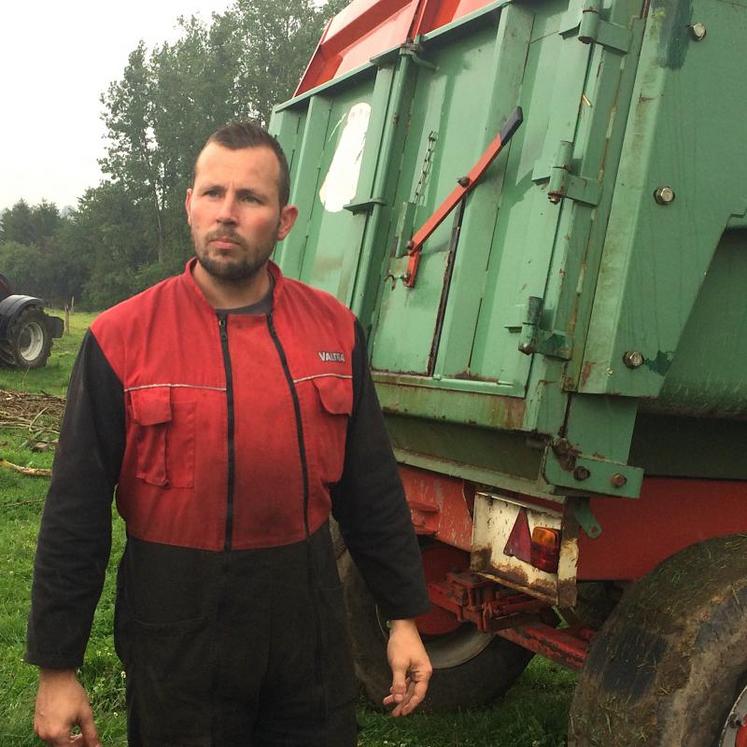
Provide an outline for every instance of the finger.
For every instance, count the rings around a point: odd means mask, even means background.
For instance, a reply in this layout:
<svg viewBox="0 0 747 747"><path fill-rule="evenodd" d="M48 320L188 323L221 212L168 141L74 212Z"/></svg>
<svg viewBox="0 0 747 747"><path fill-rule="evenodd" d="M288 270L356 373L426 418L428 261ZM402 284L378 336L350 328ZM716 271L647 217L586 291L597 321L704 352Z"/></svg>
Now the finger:
<svg viewBox="0 0 747 747"><path fill-rule="evenodd" d="M385 697L382 701L384 705L391 705L400 702L401 699L403 699L405 694L398 693L396 694L391 693ZM409 685L409 679L408 681L408 687Z"/></svg>
<svg viewBox="0 0 747 747"><path fill-rule="evenodd" d="M422 680L418 681L414 681L407 698L402 702L401 715L407 715L413 712L424 699L426 695L428 687L428 680Z"/></svg>
<svg viewBox="0 0 747 747"><path fill-rule="evenodd" d="M407 690L404 695L400 700L396 701L395 706L390 715L394 717L397 717L401 715L404 708L412 696L414 684L408 677L407 686Z"/></svg>
<svg viewBox="0 0 747 747"><path fill-rule="evenodd" d="M390 693L393 697L395 702L400 703L404 697L408 687L407 668L406 664L402 663L392 662L392 684L390 688Z"/></svg>
<svg viewBox="0 0 747 747"><path fill-rule="evenodd" d="M79 724L81 730L82 744L86 747L101 747L94 721L91 709L90 708L81 716Z"/></svg>

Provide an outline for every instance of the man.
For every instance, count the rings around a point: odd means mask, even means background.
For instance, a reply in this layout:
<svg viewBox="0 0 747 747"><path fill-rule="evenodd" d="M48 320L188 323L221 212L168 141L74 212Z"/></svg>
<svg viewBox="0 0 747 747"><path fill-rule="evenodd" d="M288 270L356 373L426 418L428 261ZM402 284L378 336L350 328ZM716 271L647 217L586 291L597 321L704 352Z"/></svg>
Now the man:
<svg viewBox="0 0 747 747"><path fill-rule="evenodd" d="M81 726L80 744L99 745L89 701L74 672L81 664L110 549L111 497L116 485L117 506L127 525L127 545L118 572L115 644L126 669L129 744L150 747L277 745L355 745L355 687L328 522L331 508L350 550L391 627L388 652L394 680L386 702L397 716L411 712L425 696L431 667L412 619L428 608L418 549L367 365L361 328L350 312L330 296L287 278L268 260L274 247L292 228L298 211L288 203L288 163L274 138L249 122L225 126L210 138L198 158L185 206L196 253L184 272L101 314L85 338L71 380L64 422L39 536L26 660L41 667L34 730L51 745L69 744L72 726Z"/></svg>

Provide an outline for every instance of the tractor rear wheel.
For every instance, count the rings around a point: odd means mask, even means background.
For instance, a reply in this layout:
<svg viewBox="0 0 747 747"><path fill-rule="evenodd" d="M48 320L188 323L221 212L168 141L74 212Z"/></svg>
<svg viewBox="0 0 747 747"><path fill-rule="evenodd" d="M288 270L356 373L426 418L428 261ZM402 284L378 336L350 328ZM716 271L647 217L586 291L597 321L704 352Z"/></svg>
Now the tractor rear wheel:
<svg viewBox="0 0 747 747"><path fill-rule="evenodd" d="M630 588L594 640L578 683L570 713L569 746L628 747L644 743L648 747L747 747L747 587L747 535L713 539L690 547L670 558Z"/></svg>
<svg viewBox="0 0 747 747"><path fill-rule="evenodd" d="M52 344L52 336L47 325L44 312L38 308L32 307L26 307L11 324L8 335L8 342L4 349L3 358L9 363L23 369L39 368L45 365L49 356Z"/></svg>

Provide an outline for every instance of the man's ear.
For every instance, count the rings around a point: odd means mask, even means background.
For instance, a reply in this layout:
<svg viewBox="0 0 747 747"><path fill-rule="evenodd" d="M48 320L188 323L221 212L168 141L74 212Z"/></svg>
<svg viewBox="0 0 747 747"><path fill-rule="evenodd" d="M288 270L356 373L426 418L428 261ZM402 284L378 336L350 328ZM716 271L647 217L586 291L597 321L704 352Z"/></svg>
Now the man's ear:
<svg viewBox="0 0 747 747"><path fill-rule="evenodd" d="M279 225L278 229L277 240L281 240L285 238L291 230L298 216L298 210L296 206L292 205L286 205L281 209Z"/></svg>
<svg viewBox="0 0 747 747"><path fill-rule="evenodd" d="M187 221L189 226L191 226L191 215L190 211L192 195L192 189L188 188L186 192L185 203L185 208L187 215Z"/></svg>

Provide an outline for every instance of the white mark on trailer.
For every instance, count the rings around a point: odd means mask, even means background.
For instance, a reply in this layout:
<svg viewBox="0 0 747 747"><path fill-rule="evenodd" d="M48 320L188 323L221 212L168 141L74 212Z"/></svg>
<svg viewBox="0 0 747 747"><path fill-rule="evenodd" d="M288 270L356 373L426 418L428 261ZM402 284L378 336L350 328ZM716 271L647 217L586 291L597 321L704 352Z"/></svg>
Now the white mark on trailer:
<svg viewBox="0 0 747 747"><path fill-rule="evenodd" d="M340 212L346 204L350 203L356 196L367 132L372 107L367 103L356 103L344 117L345 123L328 171L319 193L320 200L328 212Z"/></svg>

